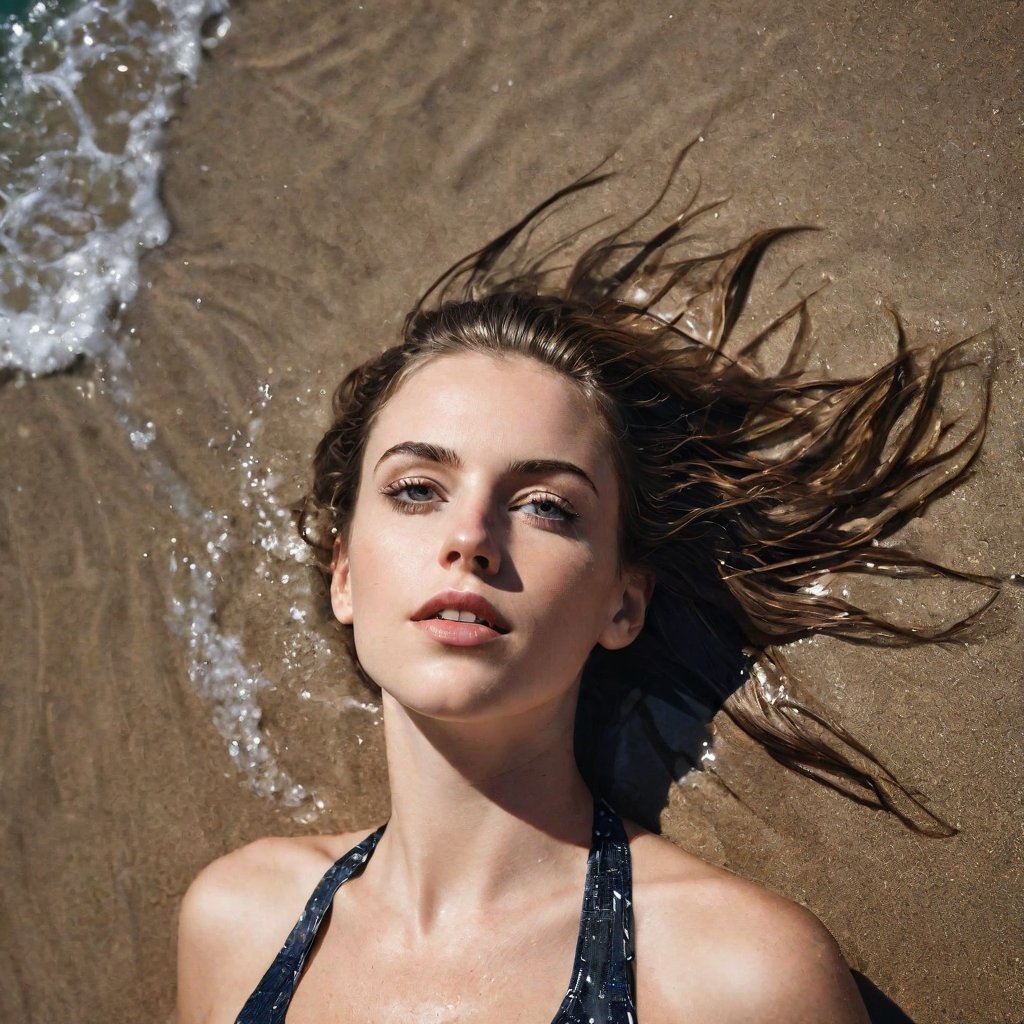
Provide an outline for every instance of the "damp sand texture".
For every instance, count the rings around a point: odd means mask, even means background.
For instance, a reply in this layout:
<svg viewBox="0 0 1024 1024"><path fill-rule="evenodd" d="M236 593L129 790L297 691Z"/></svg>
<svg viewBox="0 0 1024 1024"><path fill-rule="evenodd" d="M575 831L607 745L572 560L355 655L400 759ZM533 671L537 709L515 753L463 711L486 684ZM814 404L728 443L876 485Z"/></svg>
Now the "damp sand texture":
<svg viewBox="0 0 1024 1024"><path fill-rule="evenodd" d="M0 1016L7 1021L169 1022L173 1011L174 913L188 880L211 858L258 835L370 826L387 814L380 729L373 704L344 666L337 641L321 626L279 513L299 495L333 384L348 367L393 339L405 309L438 271L611 151L618 174L594 214L648 200L681 143L702 132L690 163L711 198L730 195L713 229L733 241L753 227L799 223L824 229L779 246L772 280L834 281L812 305L822 360L835 373L862 372L892 352L886 303L897 305L915 342L944 344L987 329L996 355L994 407L988 444L972 478L905 531L922 554L983 573L1020 570L1024 406L1020 54L1024 12L1013 3L837 6L804 4L476 5L311 2L301 7L250 0L201 69L169 129L163 190L171 238L144 258L138 294L122 321L124 365L99 361L60 375L0 387L0 494L4 895ZM673 790L662 824L680 844L810 906L836 935L851 965L916 1024L1017 1024L1024 1005L1021 864L1021 596L1008 590L983 641L901 653L815 641L793 653L806 689L962 830L953 840L927 840L784 771L722 723L713 769ZM249 698L262 715L258 733L241 727ZM140 445L133 422L153 425Z"/></svg>

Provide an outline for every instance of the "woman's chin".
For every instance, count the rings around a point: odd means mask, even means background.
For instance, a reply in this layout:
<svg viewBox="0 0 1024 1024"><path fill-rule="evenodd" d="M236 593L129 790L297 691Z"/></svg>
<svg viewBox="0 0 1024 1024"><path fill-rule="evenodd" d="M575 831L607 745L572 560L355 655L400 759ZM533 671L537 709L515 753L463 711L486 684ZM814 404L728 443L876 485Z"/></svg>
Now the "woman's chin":
<svg viewBox="0 0 1024 1024"><path fill-rule="evenodd" d="M414 685L396 685L381 687L389 703L394 704L394 710L412 717L455 725L494 722L516 718L551 705L560 695L547 695L535 692L524 692L508 685L508 681L452 678L451 672L445 678L436 680L418 678Z"/></svg>
<svg viewBox="0 0 1024 1024"><path fill-rule="evenodd" d="M416 693L403 693L396 690L387 691L396 707L412 716L455 724L483 721L490 717L499 717L502 713L502 705L507 702L501 700L492 692L468 687L464 688L448 686L426 689L418 687Z"/></svg>

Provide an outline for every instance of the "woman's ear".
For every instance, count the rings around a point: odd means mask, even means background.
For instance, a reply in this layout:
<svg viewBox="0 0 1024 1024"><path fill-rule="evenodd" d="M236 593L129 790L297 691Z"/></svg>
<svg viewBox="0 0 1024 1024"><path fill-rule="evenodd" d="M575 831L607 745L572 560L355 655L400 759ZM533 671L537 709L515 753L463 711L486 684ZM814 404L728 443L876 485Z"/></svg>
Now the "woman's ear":
<svg viewBox="0 0 1024 1024"><path fill-rule="evenodd" d="M349 563L345 539L340 535L335 539L331 564L330 597L333 613L339 622L346 625L351 625L353 621Z"/></svg>
<svg viewBox="0 0 1024 1024"><path fill-rule="evenodd" d="M647 570L626 570L621 581L621 589L617 594L616 607L611 618L598 638L598 645L610 650L622 649L632 643L644 625L645 617L654 589L655 575Z"/></svg>

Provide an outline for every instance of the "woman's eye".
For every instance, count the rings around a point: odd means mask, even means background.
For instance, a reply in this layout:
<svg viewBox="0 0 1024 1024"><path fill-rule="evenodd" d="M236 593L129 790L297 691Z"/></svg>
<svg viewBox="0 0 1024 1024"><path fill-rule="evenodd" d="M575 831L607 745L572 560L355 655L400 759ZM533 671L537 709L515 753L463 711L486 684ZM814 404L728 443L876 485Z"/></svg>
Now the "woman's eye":
<svg viewBox="0 0 1024 1024"><path fill-rule="evenodd" d="M401 489L399 493L404 494L410 501L417 502L429 501L434 497L434 493L430 487L424 484L410 484Z"/></svg>
<svg viewBox="0 0 1024 1024"><path fill-rule="evenodd" d="M540 519L558 522L565 522L577 518L577 513L574 512L569 504L562 499L547 495L534 495L517 507Z"/></svg>
<svg viewBox="0 0 1024 1024"><path fill-rule="evenodd" d="M381 493L390 498L400 505L423 505L433 502L438 499L438 495L434 487L426 482L413 480L399 480L383 488Z"/></svg>

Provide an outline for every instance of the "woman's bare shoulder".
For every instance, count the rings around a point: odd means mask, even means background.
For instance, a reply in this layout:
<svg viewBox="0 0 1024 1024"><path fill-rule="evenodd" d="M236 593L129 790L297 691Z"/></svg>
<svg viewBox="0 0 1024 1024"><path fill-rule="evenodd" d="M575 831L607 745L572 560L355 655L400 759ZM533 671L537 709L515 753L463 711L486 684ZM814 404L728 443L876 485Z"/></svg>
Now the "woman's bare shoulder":
<svg viewBox="0 0 1024 1024"><path fill-rule="evenodd" d="M328 836L260 839L213 861L196 876L181 902L178 930L178 1024L210 1024L234 1020L248 994L253 990L283 944L324 872L341 856L368 833L360 832Z"/></svg>
<svg viewBox="0 0 1024 1024"><path fill-rule="evenodd" d="M261 838L215 860L200 871L186 892L182 905L181 917L195 924L215 928L223 924L238 923L240 911L247 922L256 923L294 909L296 919L318 880L337 858L360 839L363 833L332 836L276 837Z"/></svg>
<svg viewBox="0 0 1024 1024"><path fill-rule="evenodd" d="M784 1020L789 1024L867 1024L868 1019L851 974L833 937L811 912L765 888L705 862L652 833L634 827L631 831L637 947L638 982L649 1019L677 1019L684 1007L696 1016L721 1022L757 1021L761 1024Z"/></svg>

